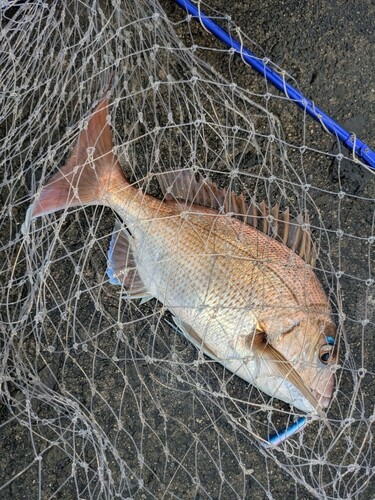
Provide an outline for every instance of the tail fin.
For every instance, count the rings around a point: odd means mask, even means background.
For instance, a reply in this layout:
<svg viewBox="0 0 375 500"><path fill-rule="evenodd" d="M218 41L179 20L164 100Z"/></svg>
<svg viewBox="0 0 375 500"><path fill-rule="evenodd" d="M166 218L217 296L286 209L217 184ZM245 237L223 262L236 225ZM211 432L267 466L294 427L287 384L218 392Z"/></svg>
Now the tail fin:
<svg viewBox="0 0 375 500"><path fill-rule="evenodd" d="M58 211L64 208L92 204L106 204L106 195L112 189L121 189L128 184L117 159L112 150L112 136L110 127L107 121L108 107L108 101L104 97L93 111L88 123L87 129L82 131L79 135L72 152L65 165L58 170L43 188L37 200L29 207L23 229L27 229L30 219Z"/></svg>

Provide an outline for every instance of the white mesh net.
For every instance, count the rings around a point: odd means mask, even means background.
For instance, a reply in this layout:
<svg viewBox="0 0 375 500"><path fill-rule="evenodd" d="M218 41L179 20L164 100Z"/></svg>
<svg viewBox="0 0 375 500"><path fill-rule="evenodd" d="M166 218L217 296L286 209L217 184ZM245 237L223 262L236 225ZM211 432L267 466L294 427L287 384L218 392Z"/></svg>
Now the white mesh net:
<svg viewBox="0 0 375 500"><path fill-rule="evenodd" d="M374 471L372 429L374 418L374 348L372 330L375 305L372 248L374 241L374 184L357 193L349 174L363 168L314 122L242 64L241 59L207 35L195 21L163 1L164 10L156 1L128 2L81 2L77 0L44 3L29 0L2 9L1 123L1 355L0 364L1 424L0 496L6 498L303 498L371 498ZM107 253L115 216L109 208L93 207L66 210L34 220L27 235L20 233L26 211L50 175L63 164L93 106L110 87L110 112L116 153L128 178L160 199L157 176L166 171L189 167L248 198L288 205L295 216L307 208L319 251L316 271L331 301L338 332L340 351L336 387L328 415L334 436L317 417L302 431L275 448L263 449L257 436L264 438L304 414L277 399L268 397L200 353L173 328L169 314L156 299L142 305L138 300L125 301L106 275ZM260 50L229 20L202 3L202 7L252 50ZM248 86L241 89L237 75Z"/></svg>

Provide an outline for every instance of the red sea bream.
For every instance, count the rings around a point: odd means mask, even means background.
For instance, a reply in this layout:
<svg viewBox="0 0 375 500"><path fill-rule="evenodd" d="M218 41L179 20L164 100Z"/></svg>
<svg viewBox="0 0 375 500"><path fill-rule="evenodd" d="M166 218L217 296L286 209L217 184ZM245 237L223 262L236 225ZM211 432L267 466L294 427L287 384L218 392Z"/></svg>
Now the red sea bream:
<svg viewBox="0 0 375 500"><path fill-rule="evenodd" d="M287 211L282 212L276 207L268 212L264 204L255 208L245 203L244 197L218 189L215 184L184 169L160 176L160 185L164 194L163 200L148 195L128 182L112 149L111 128L107 121L108 103L104 98L93 111L86 130L82 131L66 164L59 169L41 190L27 214L24 230L29 226L31 219L73 206L104 205L112 208L120 218L116 223L110 247L107 272L111 283L122 285L129 300L154 297L172 313L176 324L183 334L209 357L217 361L241 378L273 397L278 398L305 412L313 411L325 415L321 409L329 405L334 385L334 376L331 368L336 358L334 346L335 328L328 299L313 270L313 248L308 230L302 231L290 219Z"/></svg>

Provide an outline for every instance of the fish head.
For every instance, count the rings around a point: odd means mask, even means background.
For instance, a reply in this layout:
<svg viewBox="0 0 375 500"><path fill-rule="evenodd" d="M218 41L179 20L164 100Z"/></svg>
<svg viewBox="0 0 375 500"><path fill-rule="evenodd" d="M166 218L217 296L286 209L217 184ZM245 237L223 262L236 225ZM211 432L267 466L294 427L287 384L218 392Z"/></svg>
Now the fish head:
<svg viewBox="0 0 375 500"><path fill-rule="evenodd" d="M322 408L327 408L331 400L334 388L335 378L334 373L338 355L335 338L336 334L336 327L329 314L319 314L311 313L301 315L283 326L286 331L270 336L272 345L275 350L281 354L298 375L304 385L312 394ZM296 407L305 411L311 411L311 403L304 398L297 383L297 392L293 390L294 400L290 402Z"/></svg>

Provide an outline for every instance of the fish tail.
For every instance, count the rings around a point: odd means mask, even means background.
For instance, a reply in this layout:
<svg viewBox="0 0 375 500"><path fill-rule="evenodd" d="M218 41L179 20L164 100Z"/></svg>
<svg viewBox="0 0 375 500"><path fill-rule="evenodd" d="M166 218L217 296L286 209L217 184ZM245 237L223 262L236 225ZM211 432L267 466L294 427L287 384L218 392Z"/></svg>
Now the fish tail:
<svg viewBox="0 0 375 500"><path fill-rule="evenodd" d="M80 132L71 154L64 166L59 169L42 189L36 201L29 207L23 227L23 233L27 228L31 219L52 213L62 209L93 204L100 205L108 205L108 194L126 188L129 184L122 171L119 163L112 149L112 133L107 119L108 113L108 100L104 97L93 111L86 128Z"/></svg>

